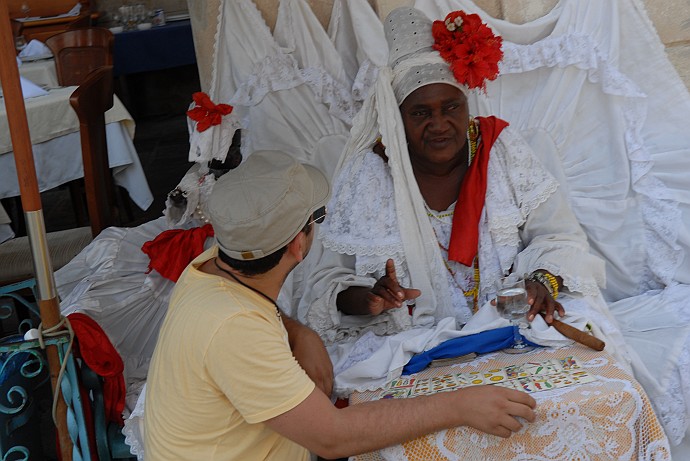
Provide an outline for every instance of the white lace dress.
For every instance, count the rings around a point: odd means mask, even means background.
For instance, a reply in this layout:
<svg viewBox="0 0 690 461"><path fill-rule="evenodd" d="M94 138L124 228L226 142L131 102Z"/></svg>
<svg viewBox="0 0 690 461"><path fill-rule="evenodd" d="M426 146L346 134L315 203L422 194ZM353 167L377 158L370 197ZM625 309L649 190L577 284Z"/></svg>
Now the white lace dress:
<svg viewBox="0 0 690 461"><path fill-rule="evenodd" d="M499 78L487 86L487 95L477 94L470 102L477 114L494 114L506 119L521 132L560 183L567 199L588 236L592 251L606 261L607 286L602 291L632 350L638 354L645 366L635 368L636 375L649 395L673 445L679 442L690 425L690 297L690 197L686 180L690 165L690 132L686 129L690 112L690 95L665 55L663 48L640 0L562 0L546 16L519 26L491 17L468 0L416 0L416 7L436 19L457 8L477 13L504 39L504 57Z"/></svg>

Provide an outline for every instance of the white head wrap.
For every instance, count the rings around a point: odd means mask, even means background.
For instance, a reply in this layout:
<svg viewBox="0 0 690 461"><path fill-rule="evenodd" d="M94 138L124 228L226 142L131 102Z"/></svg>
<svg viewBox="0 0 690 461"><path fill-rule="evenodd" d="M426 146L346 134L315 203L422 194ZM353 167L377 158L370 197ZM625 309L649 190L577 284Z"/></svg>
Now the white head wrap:
<svg viewBox="0 0 690 461"><path fill-rule="evenodd" d="M389 14L384 23L385 34L389 49L389 65L393 72L392 86L399 106L405 98L418 88L435 83L445 83L456 87L466 93L467 88L456 81L447 63L441 57L439 52L433 49L432 22L420 11L413 8L399 8L394 10Z"/></svg>

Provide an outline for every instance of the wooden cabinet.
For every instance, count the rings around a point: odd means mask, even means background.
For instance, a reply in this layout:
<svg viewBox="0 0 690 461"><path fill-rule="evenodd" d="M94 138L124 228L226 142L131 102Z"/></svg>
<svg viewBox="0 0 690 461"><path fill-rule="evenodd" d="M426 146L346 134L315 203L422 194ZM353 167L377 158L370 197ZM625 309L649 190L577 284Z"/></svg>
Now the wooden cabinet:
<svg viewBox="0 0 690 461"><path fill-rule="evenodd" d="M32 39L37 39L42 41L55 34L66 30L68 24L77 18L73 16L57 18L55 16L67 13L76 5L77 0L7 0L10 16L12 18L23 18L28 15L22 11L22 5L26 3L29 7L28 17L39 17L45 19L40 19L22 22L24 26L22 33L29 42ZM91 11L90 0L81 0L81 15Z"/></svg>

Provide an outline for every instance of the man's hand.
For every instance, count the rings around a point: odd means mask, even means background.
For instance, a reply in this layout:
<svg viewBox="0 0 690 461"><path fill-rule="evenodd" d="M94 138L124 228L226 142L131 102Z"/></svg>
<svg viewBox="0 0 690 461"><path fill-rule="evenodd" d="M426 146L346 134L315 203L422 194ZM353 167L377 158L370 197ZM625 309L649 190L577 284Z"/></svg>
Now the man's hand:
<svg viewBox="0 0 690 461"><path fill-rule="evenodd" d="M413 288L404 288L399 285L395 269L394 260L388 259L386 263L386 274L379 279L367 295L367 302L369 313L373 315L377 315L390 309L402 307L404 301L411 299L415 299L421 295L421 291Z"/></svg>
<svg viewBox="0 0 690 461"><path fill-rule="evenodd" d="M333 384L333 370L332 363L323 342L316 332L298 322L282 314L283 322L288 333L289 342L293 355L300 365L320 390L324 392L327 396L331 395Z"/></svg>
<svg viewBox="0 0 690 461"><path fill-rule="evenodd" d="M516 417L524 418L527 422L534 422L537 417L534 411L537 402L527 393L497 386L484 385L467 387L458 391L458 397L461 403L461 410L465 416L463 425L470 426L483 432L505 438L521 429L522 424Z"/></svg>

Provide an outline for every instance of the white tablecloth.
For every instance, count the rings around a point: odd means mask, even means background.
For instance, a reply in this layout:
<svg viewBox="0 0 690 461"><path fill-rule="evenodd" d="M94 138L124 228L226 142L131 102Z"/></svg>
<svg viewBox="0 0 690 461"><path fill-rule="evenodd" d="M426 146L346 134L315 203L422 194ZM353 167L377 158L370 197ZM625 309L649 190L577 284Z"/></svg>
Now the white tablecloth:
<svg viewBox="0 0 690 461"><path fill-rule="evenodd" d="M22 62L19 68L20 75L34 83L45 88L58 88L58 83L54 59L51 58L28 62Z"/></svg>
<svg viewBox="0 0 690 461"><path fill-rule="evenodd" d="M69 98L76 86L50 90L48 95L25 100L40 191L45 191L83 176L80 139L77 116L69 104ZM146 209L151 205L153 198L132 140L135 126L134 121L117 97L115 97L114 106L106 114L106 126L109 162L114 171L115 182L127 189L133 201L142 209ZM19 190L5 108L3 104L0 108L0 198L10 197L19 195Z"/></svg>

